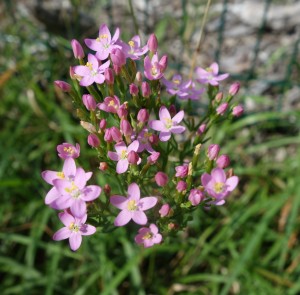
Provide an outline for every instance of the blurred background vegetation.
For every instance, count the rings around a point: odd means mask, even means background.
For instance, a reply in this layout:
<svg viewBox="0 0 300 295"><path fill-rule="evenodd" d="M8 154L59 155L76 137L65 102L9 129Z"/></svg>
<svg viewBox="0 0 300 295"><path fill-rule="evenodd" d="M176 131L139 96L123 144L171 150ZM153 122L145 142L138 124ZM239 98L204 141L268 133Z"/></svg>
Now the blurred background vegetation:
<svg viewBox="0 0 300 295"><path fill-rule="evenodd" d="M53 80L68 80L69 65L75 64L69 41L74 38L82 42L85 37L95 36L101 23L106 22L113 31L119 25L124 39L130 38L138 28L144 43L151 32L155 32L159 40L160 52L169 54L169 75L178 70L188 75L191 57L197 44L206 1L198 0L151 1L147 0L130 2L118 0L46 1L23 0L15 1L3 0L0 4L0 51L0 144L0 200L0 289L2 295L17 294L75 295L94 294L196 294L219 295L231 294L262 295L300 294L300 245L299 241L300 169L299 135L300 119L299 41L300 25L299 21L300 1L249 1L235 0L212 1L197 65L205 67L216 61L220 63L221 71L232 73L230 82L240 80L243 86L239 96L245 107L244 117L229 124L224 124L213 130L213 141L222 145L222 152L230 155L236 173L241 179L238 192L230 198L225 206L208 211L197 210L188 229L163 245L145 250L138 247L132 242L136 229L131 231L120 228L109 234L100 233L85 239L79 251L73 254L66 241L54 242L51 237L60 226L56 213L44 205L44 196L50 187L40 178L40 171L47 169L57 170L61 165L55 151L56 145L63 142L80 143L83 150L79 162L86 171L97 167L93 151L87 147L85 131L80 127L69 98L53 88ZM102 175L95 174L93 181L98 182Z"/></svg>

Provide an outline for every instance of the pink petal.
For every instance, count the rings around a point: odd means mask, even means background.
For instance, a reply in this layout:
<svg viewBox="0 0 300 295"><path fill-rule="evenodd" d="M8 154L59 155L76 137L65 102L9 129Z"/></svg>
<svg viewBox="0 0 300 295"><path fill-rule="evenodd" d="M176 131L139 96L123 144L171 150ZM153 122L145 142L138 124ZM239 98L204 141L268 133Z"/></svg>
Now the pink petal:
<svg viewBox="0 0 300 295"><path fill-rule="evenodd" d="M152 65L151 61L150 60L149 56L146 56L144 60L144 68L146 72L149 71L151 71Z"/></svg>
<svg viewBox="0 0 300 295"><path fill-rule="evenodd" d="M108 156L111 160L115 161L119 161L120 158L118 154L115 152L108 151Z"/></svg>
<svg viewBox="0 0 300 295"><path fill-rule="evenodd" d="M169 140L171 136L171 132L167 131L169 132L160 132L159 137L159 139L163 142L167 141Z"/></svg>
<svg viewBox="0 0 300 295"><path fill-rule="evenodd" d="M102 46L97 40L93 39L85 39L84 41L87 47L95 51L101 50L100 49Z"/></svg>
<svg viewBox="0 0 300 295"><path fill-rule="evenodd" d="M212 63L214 64L211 64L209 68L211 68L214 75L217 75L219 71L219 67L217 63Z"/></svg>
<svg viewBox="0 0 300 295"><path fill-rule="evenodd" d="M139 186L135 183L131 183L128 187L128 199L138 201L140 200L140 191Z"/></svg>
<svg viewBox="0 0 300 295"><path fill-rule="evenodd" d="M114 35L111 41L112 41L112 43L116 42L118 40L120 33L120 29L118 28L117 27Z"/></svg>
<svg viewBox="0 0 300 295"><path fill-rule="evenodd" d="M136 35L130 39L137 43L137 47L140 47L140 39L139 35Z"/></svg>
<svg viewBox="0 0 300 295"><path fill-rule="evenodd" d="M158 227L154 224L150 224L149 228L154 235L158 234Z"/></svg>
<svg viewBox="0 0 300 295"><path fill-rule="evenodd" d="M118 215L115 220L114 223L115 226L123 226L127 224L131 219L131 213L126 210L122 210Z"/></svg>
<svg viewBox="0 0 300 295"><path fill-rule="evenodd" d="M57 174L59 172L55 171L45 170L47 171L43 171L42 174L41 173L43 179L48 183L52 185L53 184L53 180L59 178Z"/></svg>
<svg viewBox="0 0 300 295"><path fill-rule="evenodd" d="M81 226L80 231L81 235L91 235L95 233L96 231L96 227L93 226L88 224L85 224Z"/></svg>
<svg viewBox="0 0 300 295"><path fill-rule="evenodd" d="M103 70L103 73L105 69L109 67L110 63L110 60L108 60L108 61L102 64L99 68L99 69L102 73Z"/></svg>
<svg viewBox="0 0 300 295"><path fill-rule="evenodd" d="M82 86L89 86L93 84L94 82L94 78L91 76L86 76L82 78L79 83L81 87Z"/></svg>
<svg viewBox="0 0 300 295"><path fill-rule="evenodd" d="M90 74L90 69L86 66L82 66L81 65L73 67L75 73L80 76L86 76Z"/></svg>
<svg viewBox="0 0 300 295"><path fill-rule="evenodd" d="M229 78L229 74L227 73L225 74L223 74L216 77L214 78L218 81L221 81L227 78L228 76Z"/></svg>
<svg viewBox="0 0 300 295"><path fill-rule="evenodd" d="M69 178L73 178L75 176L76 172L76 166L75 162L73 158L67 158L64 163L63 168L63 170L62 170L65 176Z"/></svg>
<svg viewBox="0 0 300 295"><path fill-rule="evenodd" d="M55 179L54 181L53 179L53 184L58 191L61 195L69 195L69 193L65 190L71 185L70 181L63 179Z"/></svg>
<svg viewBox="0 0 300 295"><path fill-rule="evenodd" d="M137 236L136 234L135 241L137 244L143 244L144 242L144 238L143 240L144 234L138 234Z"/></svg>
<svg viewBox="0 0 300 295"><path fill-rule="evenodd" d="M212 170L211 175L215 182L219 182L224 183L226 182L226 175L223 169L219 168L216 168Z"/></svg>
<svg viewBox="0 0 300 295"><path fill-rule="evenodd" d="M129 164L127 159L123 159L119 160L117 164L116 171L119 174L121 174L127 171L128 167Z"/></svg>
<svg viewBox="0 0 300 295"><path fill-rule="evenodd" d="M140 198L139 205L140 209L144 211L149 209L155 206L157 202L157 198L155 197L145 197L141 199Z"/></svg>
<svg viewBox="0 0 300 295"><path fill-rule="evenodd" d="M170 113L169 112L166 107L162 106L159 111L159 115L160 121L164 121L166 119L171 119Z"/></svg>
<svg viewBox="0 0 300 295"><path fill-rule="evenodd" d="M135 151L135 153L138 149L139 147L139 141L137 140L133 141L128 147L127 152L129 153L131 151Z"/></svg>
<svg viewBox="0 0 300 295"><path fill-rule="evenodd" d="M171 132L175 134L179 134L182 133L187 129L183 126L174 126L170 129L170 133Z"/></svg>
<svg viewBox="0 0 300 295"><path fill-rule="evenodd" d="M53 236L53 240L58 241L66 239L70 237L71 233L71 231L66 227L64 227L62 228L56 232L55 232Z"/></svg>
<svg viewBox="0 0 300 295"><path fill-rule="evenodd" d="M128 199L123 196L118 195L114 195L110 197L110 200L111 204L117 208L122 210L126 208Z"/></svg>
<svg viewBox="0 0 300 295"><path fill-rule="evenodd" d="M50 204L60 197L61 195L55 187L53 187L47 194L45 198L45 204L48 205Z"/></svg>
<svg viewBox="0 0 300 295"><path fill-rule="evenodd" d="M184 112L183 110L179 112L172 118L172 122L175 124L178 124L179 123L183 120L184 116Z"/></svg>
<svg viewBox="0 0 300 295"><path fill-rule="evenodd" d="M214 202L214 203L216 206L220 206L224 204L225 204L225 200L222 200L218 201Z"/></svg>
<svg viewBox="0 0 300 295"><path fill-rule="evenodd" d="M76 174L74 180L75 185L80 189L84 188L86 184L87 180L86 182L86 175L85 171L81 168L80 167L76 169Z"/></svg>
<svg viewBox="0 0 300 295"><path fill-rule="evenodd" d="M66 212L63 212L59 213L59 218L63 224L67 227L70 227L68 226L72 223L74 223L75 219L72 215Z"/></svg>
<svg viewBox="0 0 300 295"><path fill-rule="evenodd" d="M162 121L158 120L153 120L148 123L149 127L153 129L153 130L160 131L166 131L165 125L164 125Z"/></svg>
<svg viewBox="0 0 300 295"><path fill-rule="evenodd" d="M111 34L106 24L102 24L99 29L99 36L103 35L107 35L109 37L105 40L107 40L109 44L111 40Z"/></svg>
<svg viewBox="0 0 300 295"><path fill-rule="evenodd" d="M104 60L108 58L110 52L110 48L109 47L107 48L101 48L101 50L97 51L96 56L99 60Z"/></svg>
<svg viewBox="0 0 300 295"><path fill-rule="evenodd" d="M145 239L144 242L144 247L147 248L152 247L154 243L153 244L153 239Z"/></svg>
<svg viewBox="0 0 300 295"><path fill-rule="evenodd" d="M228 178L226 182L228 192L229 191L233 191L236 187L238 185L239 179L237 176L233 176L229 178Z"/></svg>
<svg viewBox="0 0 300 295"><path fill-rule="evenodd" d="M115 149L118 154L121 154L123 150L127 151L127 147L125 143L123 142L124 141L120 142L115 145Z"/></svg>
<svg viewBox="0 0 300 295"><path fill-rule="evenodd" d="M105 80L105 79L104 75L99 73L100 74L95 75L94 78L95 82L98 84L102 84Z"/></svg>
<svg viewBox="0 0 300 295"><path fill-rule="evenodd" d="M74 202L74 199L72 198L68 195L64 196L61 196L54 201L51 205L51 206L54 205L54 208L58 210L66 209L70 207Z"/></svg>
<svg viewBox="0 0 300 295"><path fill-rule="evenodd" d="M141 225L145 225L146 224L148 220L147 221L147 217L143 211L134 211L132 215L132 218L134 222Z"/></svg>
<svg viewBox="0 0 300 295"><path fill-rule="evenodd" d="M86 181L87 181L92 177L93 173L91 172L86 172L85 175Z"/></svg>
<svg viewBox="0 0 300 295"><path fill-rule="evenodd" d="M211 180L212 179L211 175L210 175L206 173L204 173L201 177L201 182L203 186L207 186L207 185Z"/></svg>
<svg viewBox="0 0 300 295"><path fill-rule="evenodd" d="M97 198L98 198L101 193L102 190L101 187L100 187L96 185L89 185L82 190L81 199L85 201L91 201Z"/></svg>
<svg viewBox="0 0 300 295"><path fill-rule="evenodd" d="M162 235L160 234L156 234L152 239L152 240L154 244L158 244L161 243L162 239Z"/></svg>
<svg viewBox="0 0 300 295"><path fill-rule="evenodd" d="M71 250L76 251L80 246L82 241L82 237L80 233L78 232L73 232L70 237L69 240L69 242Z"/></svg>
<svg viewBox="0 0 300 295"><path fill-rule="evenodd" d="M97 58L92 54L88 54L88 61L91 65L92 63L92 66L93 70L97 70L99 66L99 63Z"/></svg>
<svg viewBox="0 0 300 295"><path fill-rule="evenodd" d="M75 217L79 218L83 217L86 213L86 204L83 200L79 199L76 199L70 207L71 212Z"/></svg>

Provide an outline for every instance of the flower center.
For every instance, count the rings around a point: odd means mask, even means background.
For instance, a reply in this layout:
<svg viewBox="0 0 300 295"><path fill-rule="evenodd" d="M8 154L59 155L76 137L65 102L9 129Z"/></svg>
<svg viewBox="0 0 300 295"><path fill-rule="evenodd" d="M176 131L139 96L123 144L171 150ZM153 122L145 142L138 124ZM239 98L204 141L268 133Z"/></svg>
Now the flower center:
<svg viewBox="0 0 300 295"><path fill-rule="evenodd" d="M88 62L87 61L86 65L92 72L93 68L92 63Z"/></svg>
<svg viewBox="0 0 300 295"><path fill-rule="evenodd" d="M121 153L121 159L126 159L127 157L127 150L122 150Z"/></svg>
<svg viewBox="0 0 300 295"><path fill-rule="evenodd" d="M134 41L131 40L127 43L131 46L129 47L134 47L135 43L134 45Z"/></svg>
<svg viewBox="0 0 300 295"><path fill-rule="evenodd" d="M63 151L64 149L64 153L65 152L71 155L76 152L75 151L72 147L64 147Z"/></svg>
<svg viewBox="0 0 300 295"><path fill-rule="evenodd" d="M147 240L152 238L153 236L154 235L150 232L146 233L142 238L143 240Z"/></svg>
<svg viewBox="0 0 300 295"><path fill-rule="evenodd" d="M216 182L214 186L214 189L216 193L220 193L223 192L225 184L221 182Z"/></svg>
<svg viewBox="0 0 300 295"><path fill-rule="evenodd" d="M176 79L172 81L174 82L172 83L179 85L180 83L181 82L177 79Z"/></svg>
<svg viewBox="0 0 300 295"><path fill-rule="evenodd" d="M65 177L64 173L62 172L57 172L58 179L59 178L64 179Z"/></svg>
<svg viewBox="0 0 300 295"><path fill-rule="evenodd" d="M169 129L173 126L173 122L172 119L168 118L165 118L165 125L167 129Z"/></svg>
<svg viewBox="0 0 300 295"><path fill-rule="evenodd" d="M158 74L158 70L156 66L154 66L151 68L151 72L153 76L157 75Z"/></svg>
<svg viewBox="0 0 300 295"><path fill-rule="evenodd" d="M77 187L73 181L71 182L71 186L66 188L65 189L66 192L70 194L71 194L72 197L76 199L80 196L80 191L78 187Z"/></svg>
<svg viewBox="0 0 300 295"><path fill-rule="evenodd" d="M206 71L211 73L212 71L213 73L213 69L209 67L205 69Z"/></svg>
<svg viewBox="0 0 300 295"><path fill-rule="evenodd" d="M71 231L78 232L79 230L79 226L73 222L69 225L68 229L69 228Z"/></svg>
<svg viewBox="0 0 300 295"><path fill-rule="evenodd" d="M127 209L130 211L136 211L137 207L136 201L134 200L129 200L127 204Z"/></svg>
<svg viewBox="0 0 300 295"><path fill-rule="evenodd" d="M114 101L112 100L111 100L108 105L109 106L116 107L116 105Z"/></svg>

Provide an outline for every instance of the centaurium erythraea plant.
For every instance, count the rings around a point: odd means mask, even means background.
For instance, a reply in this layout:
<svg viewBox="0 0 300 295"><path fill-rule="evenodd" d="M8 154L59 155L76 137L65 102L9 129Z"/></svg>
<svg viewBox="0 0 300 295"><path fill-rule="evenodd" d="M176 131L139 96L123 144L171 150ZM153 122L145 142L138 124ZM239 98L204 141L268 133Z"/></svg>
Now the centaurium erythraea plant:
<svg viewBox="0 0 300 295"><path fill-rule="evenodd" d="M156 36L152 33L146 43L137 34L131 40L121 40L121 31L117 28L113 36L105 23L99 27L99 35L83 40L88 49L84 49L78 40L72 40L71 44L77 65L73 64L70 71L72 84L62 81L56 81L55 85L71 97L81 125L87 132L86 136L89 146L94 150L99 169L93 172L93 175L101 174L102 182L106 183L102 188L97 185L86 185L92 174L85 171L75 163L80 154L80 146L69 143L64 143L57 146L58 155L64 162L62 171L45 170L42 174L43 179L52 186L45 199L45 204L60 212L59 217L65 226L54 234L53 240L69 239L71 250L77 250L82 242L82 235L90 235L95 233L96 227L103 228L110 222L116 228L125 226L132 220L135 224L137 234L134 239L137 244L148 248L166 241L169 234L181 231L186 228L194 210L223 205L238 185L239 178L233 174L230 164L229 155L218 155L222 150L221 146L211 140L214 136L211 126L219 124L226 119L233 119L243 115L243 107L232 102L241 87L237 81L226 90L221 84L230 74L220 73L218 64L214 62L208 67L196 67L193 77L185 77L179 73L169 73L167 68L168 60L167 55L160 52ZM200 103L208 106L203 109L202 116L195 114L195 107Z"/></svg>

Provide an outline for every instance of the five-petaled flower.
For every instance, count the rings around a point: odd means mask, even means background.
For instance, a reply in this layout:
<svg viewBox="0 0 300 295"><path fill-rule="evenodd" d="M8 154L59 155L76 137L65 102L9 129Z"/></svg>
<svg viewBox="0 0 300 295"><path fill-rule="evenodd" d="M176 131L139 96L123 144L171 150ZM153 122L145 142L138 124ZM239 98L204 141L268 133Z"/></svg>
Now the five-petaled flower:
<svg viewBox="0 0 300 295"><path fill-rule="evenodd" d="M158 227L154 224L150 224L149 228L145 227L139 229L138 234L135 238L135 242L138 244L143 244L145 249L146 248L151 247L155 244L157 244L161 243L162 239L162 235L160 233L159 235Z"/></svg>
<svg viewBox="0 0 300 295"><path fill-rule="evenodd" d="M77 142L75 147L74 145L68 143L64 143L57 146L57 148L58 156L63 159L72 158L74 159L79 157L80 153L80 146Z"/></svg>
<svg viewBox="0 0 300 295"><path fill-rule="evenodd" d="M83 215L81 218L77 218L70 214L66 211L59 213L59 217L61 221L65 226L56 232L53 236L53 240L58 241L66 239L69 239L69 243L71 250L75 251L80 247L82 240L82 235L91 235L95 233L97 229L93 226L85 223L87 219L87 214Z"/></svg>
<svg viewBox="0 0 300 295"><path fill-rule="evenodd" d="M204 84L211 84L209 85L215 86L219 85L219 81L221 81L225 79L230 75L227 73L219 75L219 67L217 63L212 63L208 68L204 69L200 67L196 68L195 72L196 72L198 82Z"/></svg>
<svg viewBox="0 0 300 295"><path fill-rule="evenodd" d="M179 112L172 118L169 112L165 106L162 106L159 111L159 116L160 120L153 120L149 122L149 125L153 130L160 131L159 137L161 141L168 141L170 138L172 133L177 134L183 133L185 131L185 127L183 126L178 125L183 119L184 115L184 111L183 110Z"/></svg>
<svg viewBox="0 0 300 295"><path fill-rule="evenodd" d="M140 38L138 35L135 35L128 43L128 44L124 42L121 42L122 49L126 56L133 60L137 60L149 50L147 45L141 47L141 43Z"/></svg>
<svg viewBox="0 0 300 295"><path fill-rule="evenodd" d="M128 196L127 198L123 196L118 195L114 195L110 197L110 201L112 205L122 210L116 218L114 222L115 226L123 226L128 223L132 219L136 223L141 225L145 225L148 220L146 214L143 212L155 206L157 202L157 197L153 196L143 197L145 198L140 198L140 191L139 186L135 183L131 183L128 187Z"/></svg>
<svg viewBox="0 0 300 295"><path fill-rule="evenodd" d="M144 73L146 78L150 80L157 80L163 77L164 71L166 69L167 65L167 61L166 56L163 56L159 61L157 53L155 54L154 54L151 60L150 60L149 56L146 56L144 60Z"/></svg>

